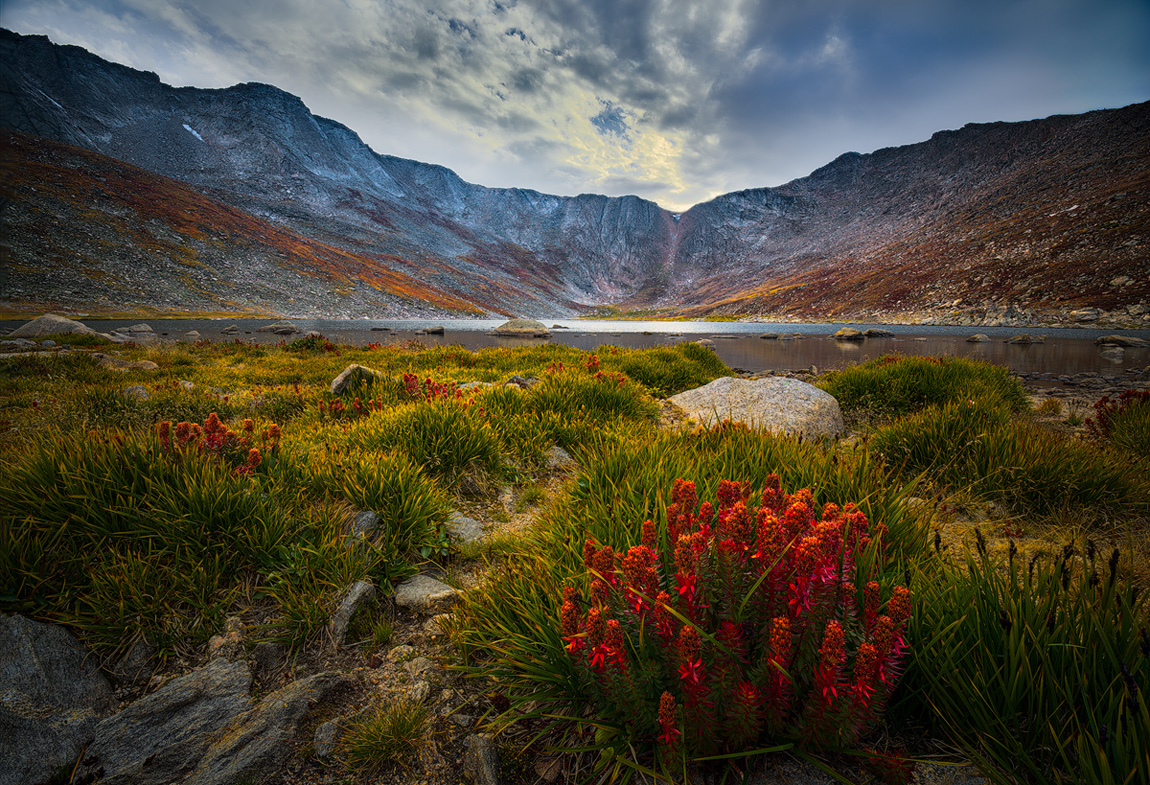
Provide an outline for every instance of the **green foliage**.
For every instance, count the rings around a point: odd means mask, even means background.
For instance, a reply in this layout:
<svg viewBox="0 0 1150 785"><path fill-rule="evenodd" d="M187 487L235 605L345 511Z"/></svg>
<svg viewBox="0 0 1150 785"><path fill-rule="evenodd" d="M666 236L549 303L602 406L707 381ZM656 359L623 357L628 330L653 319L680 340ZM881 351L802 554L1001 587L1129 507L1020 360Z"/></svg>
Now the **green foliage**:
<svg viewBox="0 0 1150 785"><path fill-rule="evenodd" d="M664 397L701 386L729 373L729 370L712 350L692 342L685 342L673 347L659 347L640 352L613 352L607 347L601 347L597 352L605 367L622 372L631 379L643 385L653 394Z"/></svg>
<svg viewBox="0 0 1150 785"><path fill-rule="evenodd" d="M450 484L456 484L467 475L484 485L487 478L502 476L504 469L499 437L481 412L466 401L449 398L431 400L399 405L354 422L346 434L346 445L352 449L370 451L400 449L428 474Z"/></svg>
<svg viewBox="0 0 1150 785"><path fill-rule="evenodd" d="M1028 407L1025 390L1006 368L976 361L956 358L887 355L871 362L829 374L820 386L836 398L845 409L863 408L890 415L901 415L918 411L932 405L942 405L963 400L971 400L990 405L1001 401L1010 411L1022 411Z"/></svg>
<svg viewBox="0 0 1150 785"><path fill-rule="evenodd" d="M1125 390L1116 401L1104 396L1094 404L1095 416L1086 420L1089 431L1097 437L1108 440L1112 446L1142 457L1150 457L1150 390Z"/></svg>
<svg viewBox="0 0 1150 785"><path fill-rule="evenodd" d="M1091 541L1080 559L1072 543L1056 559L1035 558L1024 566L1012 549L1006 566L992 562L984 550L957 563L927 557L914 569L912 587L916 601L908 629L913 646L898 709L918 716L957 739L997 782L1128 784L1143 781L1150 768L1150 725L1145 688L1150 682L1150 644L1145 633L1150 614L1145 595L1124 584L1116 574L1120 556L1116 548L1105 566Z"/></svg>
<svg viewBox="0 0 1150 785"><path fill-rule="evenodd" d="M954 489L968 489L977 494L992 496L1022 511L1046 514L1070 507L1088 510L1123 509L1142 511L1150 508L1150 483L1122 457L1028 421L1013 420L1004 408L963 401L932 407L878 430L871 439L871 449L886 456L887 462L909 475L929 474L931 478Z"/></svg>
<svg viewBox="0 0 1150 785"><path fill-rule="evenodd" d="M429 719L426 707L418 701L405 696L391 701L372 710L354 720L340 741L337 749L351 770L374 772L389 763L401 763L424 744L429 730Z"/></svg>

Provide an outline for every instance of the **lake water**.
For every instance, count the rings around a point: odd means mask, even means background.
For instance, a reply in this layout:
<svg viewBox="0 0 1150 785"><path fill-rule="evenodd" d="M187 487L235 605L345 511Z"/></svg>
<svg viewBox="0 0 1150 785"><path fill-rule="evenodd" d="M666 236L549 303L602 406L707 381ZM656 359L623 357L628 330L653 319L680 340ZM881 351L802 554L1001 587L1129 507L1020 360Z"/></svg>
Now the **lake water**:
<svg viewBox="0 0 1150 785"><path fill-rule="evenodd" d="M871 338L861 343L836 341L829 337L844 325L864 329L872 325L779 323L544 320L552 334L551 341L591 351L602 344L639 349L707 338L714 339L715 351L729 367L752 371L809 369L813 364L819 371L846 367L891 353L967 357L997 364L1025 373L1072 374L1090 372L1116 376L1126 369L1150 366L1150 349L1127 348L1121 360L1108 359L1094 343L1096 337L1116 333L1150 339L1150 330L959 327L880 325L896 334L889 338ZM294 319L289 321L304 331L316 330L335 342L362 345L369 343L402 344L415 339L426 345L459 345L469 349L530 345L536 340L492 337L486 333L504 320L350 320ZM274 346L282 337L255 331L271 319L227 319L223 320L155 319L148 322L164 339L180 339L190 330L198 330L205 340L234 340L220 331L232 324L239 326L241 340ZM1044 345L1010 346L1004 340L1021 333L1047 336ZM85 324L104 333L138 321L87 319ZM416 335L416 330L443 325L445 336ZM803 336L792 340L766 340L758 337L765 333ZM968 343L965 338L979 331L993 339L985 343Z"/></svg>

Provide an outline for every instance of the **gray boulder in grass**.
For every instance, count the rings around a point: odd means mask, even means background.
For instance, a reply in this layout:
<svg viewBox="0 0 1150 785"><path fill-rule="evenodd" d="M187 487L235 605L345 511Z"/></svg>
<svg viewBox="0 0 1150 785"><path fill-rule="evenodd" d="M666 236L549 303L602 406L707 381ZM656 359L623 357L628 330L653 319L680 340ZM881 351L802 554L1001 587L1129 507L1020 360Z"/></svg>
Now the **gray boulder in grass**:
<svg viewBox="0 0 1150 785"><path fill-rule="evenodd" d="M723 377L704 386L672 396L670 401L695 419L709 426L726 418L783 435L817 437L834 437L843 432L845 426L838 402L833 396L805 382L783 377L769 377L753 380Z"/></svg>

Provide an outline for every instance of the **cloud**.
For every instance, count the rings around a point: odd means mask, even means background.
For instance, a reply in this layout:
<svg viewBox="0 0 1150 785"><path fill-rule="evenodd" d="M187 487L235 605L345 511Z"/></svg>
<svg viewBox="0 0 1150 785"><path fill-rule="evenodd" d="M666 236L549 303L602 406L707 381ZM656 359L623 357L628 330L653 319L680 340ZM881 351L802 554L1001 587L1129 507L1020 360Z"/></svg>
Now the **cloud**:
<svg viewBox="0 0 1150 785"><path fill-rule="evenodd" d="M631 191L678 210L726 191L779 184L808 173L844 152L908 143L972 121L1016 120L1150 99L1150 7L1140 0L1019 0L874 1L690 0L282 0L5 0L3 24L21 32L43 33L131 66L155 71L172 84L217 87L244 81L265 81L301 96L313 111L346 123L377 151L449 166L470 182L562 193Z"/></svg>

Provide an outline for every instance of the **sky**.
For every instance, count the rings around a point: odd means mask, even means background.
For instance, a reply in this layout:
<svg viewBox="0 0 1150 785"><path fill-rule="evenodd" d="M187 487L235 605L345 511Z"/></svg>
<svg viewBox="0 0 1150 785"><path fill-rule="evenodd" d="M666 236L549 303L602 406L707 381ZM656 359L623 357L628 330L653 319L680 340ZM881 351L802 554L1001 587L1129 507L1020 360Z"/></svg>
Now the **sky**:
<svg viewBox="0 0 1150 785"><path fill-rule="evenodd" d="M1150 2L1143 0L458 0L0 0L0 27L83 47L109 60L154 72L170 85L212 88L253 81L269 83L300 96L312 112L346 124L377 152L447 166L468 181L492 187L522 187L560 195L591 193L641 196L678 211L726 192L781 184L806 175L842 154L910 144L971 122L1017 121L1126 105L1150 99Z"/></svg>

